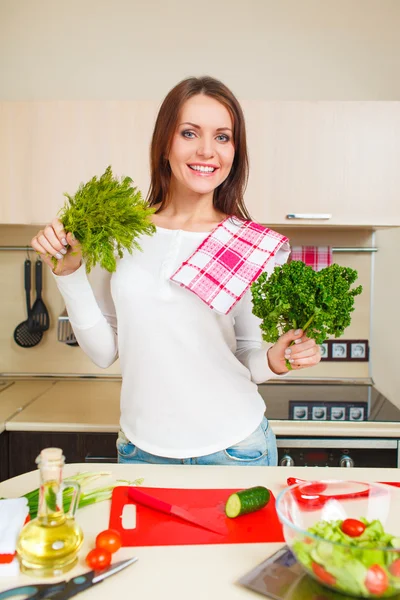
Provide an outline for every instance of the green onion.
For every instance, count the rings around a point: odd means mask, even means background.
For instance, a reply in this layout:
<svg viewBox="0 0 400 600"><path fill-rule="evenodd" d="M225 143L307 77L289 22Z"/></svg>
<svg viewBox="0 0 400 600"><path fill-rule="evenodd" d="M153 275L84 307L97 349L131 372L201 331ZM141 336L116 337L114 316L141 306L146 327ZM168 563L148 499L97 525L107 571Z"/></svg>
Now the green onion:
<svg viewBox="0 0 400 600"><path fill-rule="evenodd" d="M70 480L80 483L81 491L78 506L80 508L106 500L111 499L113 489L119 485L140 485L144 482L142 477L133 481L123 480L118 480L109 486L93 488L85 492L83 490L88 484L103 476L110 476L111 472L82 472L64 479L66 486ZM37 516L39 501L39 497L40 487L23 495L28 501L29 513L31 520ZM69 510L73 494L73 488L66 488L63 492L63 505L66 512Z"/></svg>

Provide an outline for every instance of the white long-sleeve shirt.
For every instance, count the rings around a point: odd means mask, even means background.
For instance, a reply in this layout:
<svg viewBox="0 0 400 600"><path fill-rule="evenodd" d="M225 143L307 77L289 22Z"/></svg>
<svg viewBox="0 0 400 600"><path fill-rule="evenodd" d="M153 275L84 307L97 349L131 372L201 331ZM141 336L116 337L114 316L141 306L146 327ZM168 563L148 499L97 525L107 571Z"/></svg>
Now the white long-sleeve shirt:
<svg viewBox="0 0 400 600"><path fill-rule="evenodd" d="M142 236L139 240L143 252L135 250L118 261L116 272L111 275L102 269L96 269L89 284L84 265L71 275L55 277L58 287L64 298L71 323L80 346L97 365L106 368L119 357L122 375L121 406L121 426L129 440L142 449L156 455L177 458L187 458L210 454L237 443L251 434L262 421L265 405L256 385L276 375L269 368L260 330L260 320L252 314L251 292L247 292L228 315L221 315L212 310L193 293L170 281L170 277L184 260L188 258L208 234L158 228L153 237ZM266 271L272 272L275 262L271 259Z"/></svg>

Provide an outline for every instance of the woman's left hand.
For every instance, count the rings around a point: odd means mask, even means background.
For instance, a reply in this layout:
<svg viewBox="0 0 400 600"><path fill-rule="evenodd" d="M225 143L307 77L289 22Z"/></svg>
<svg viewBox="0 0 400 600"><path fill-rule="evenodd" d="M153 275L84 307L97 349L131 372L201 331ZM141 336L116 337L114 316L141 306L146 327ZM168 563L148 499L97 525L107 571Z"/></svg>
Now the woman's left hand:
<svg viewBox="0 0 400 600"><path fill-rule="evenodd" d="M320 348L316 343L314 339L309 338L303 334L302 330L291 330L281 336L277 342L268 350L267 354L269 365L272 371L277 374L281 374L285 373L289 370L286 365L286 359L289 360L292 370L297 370L315 365L319 363L321 359Z"/></svg>

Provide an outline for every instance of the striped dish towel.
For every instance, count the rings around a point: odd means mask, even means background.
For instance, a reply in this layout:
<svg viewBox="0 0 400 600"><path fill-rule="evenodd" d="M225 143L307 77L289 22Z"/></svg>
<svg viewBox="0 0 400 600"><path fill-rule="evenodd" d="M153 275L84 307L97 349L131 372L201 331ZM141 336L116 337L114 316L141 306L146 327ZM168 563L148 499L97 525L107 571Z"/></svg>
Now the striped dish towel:
<svg viewBox="0 0 400 600"><path fill-rule="evenodd" d="M324 268L330 266L332 263L332 248L328 246L293 246L290 258L291 261L302 261L307 265L312 267L315 271L319 271Z"/></svg>
<svg viewBox="0 0 400 600"><path fill-rule="evenodd" d="M227 314L243 296L253 282L265 271L271 272L275 266L284 264L288 259L290 248L287 238L272 230L251 221L243 221L229 216L211 232L189 258L183 262L170 279L194 293L212 309L221 314Z"/></svg>

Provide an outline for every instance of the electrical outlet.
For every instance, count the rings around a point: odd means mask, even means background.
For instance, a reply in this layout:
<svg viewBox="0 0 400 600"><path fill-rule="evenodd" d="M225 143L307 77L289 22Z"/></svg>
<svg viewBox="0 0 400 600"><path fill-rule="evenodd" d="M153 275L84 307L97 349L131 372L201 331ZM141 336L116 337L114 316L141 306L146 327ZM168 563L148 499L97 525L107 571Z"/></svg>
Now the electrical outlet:
<svg viewBox="0 0 400 600"><path fill-rule="evenodd" d="M368 340L344 340L340 338L338 339L327 340L322 344L320 345L321 355L321 361L347 361L352 362L369 361L369 347Z"/></svg>

